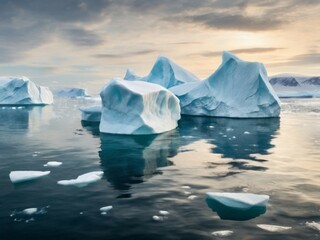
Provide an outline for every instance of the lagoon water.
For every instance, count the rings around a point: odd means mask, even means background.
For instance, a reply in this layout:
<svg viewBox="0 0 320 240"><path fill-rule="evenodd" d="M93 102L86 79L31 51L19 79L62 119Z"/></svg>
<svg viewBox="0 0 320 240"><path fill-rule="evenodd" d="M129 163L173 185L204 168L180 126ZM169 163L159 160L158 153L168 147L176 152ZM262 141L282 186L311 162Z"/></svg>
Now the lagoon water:
<svg viewBox="0 0 320 240"><path fill-rule="evenodd" d="M192 240L205 239L222 239L211 234L213 231L232 230L234 234L223 239L319 239L319 232L306 227L306 221L320 221L320 99L293 99L283 100L282 113L280 119L253 119L249 120L197 117L182 117L178 129L163 134L151 136L123 136L99 134L98 125L89 125L80 121L79 107L95 104L93 100L83 99L66 99L60 98L51 106L27 108L0 107L0 240L27 239L44 239L48 240L67 239L188 239ZM222 192L245 192L270 195L270 199L266 211L259 216L241 221L233 219L223 219L206 204L205 193L209 191ZM57 180L70 179L91 171L104 171L103 179L84 187L58 185ZM51 171L50 175L28 182L13 185L10 181L9 172L17 170L28 170ZM257 227L257 224L269 224L293 227L282 232L268 232ZM160 216L159 209L170 212L158 222L153 219L154 214ZM60 167L43 167L49 161L64 162ZM38 208L38 212L30 215L22 214L21 211L28 208ZM105 214L101 214L99 208L110 205L114 207Z"/></svg>

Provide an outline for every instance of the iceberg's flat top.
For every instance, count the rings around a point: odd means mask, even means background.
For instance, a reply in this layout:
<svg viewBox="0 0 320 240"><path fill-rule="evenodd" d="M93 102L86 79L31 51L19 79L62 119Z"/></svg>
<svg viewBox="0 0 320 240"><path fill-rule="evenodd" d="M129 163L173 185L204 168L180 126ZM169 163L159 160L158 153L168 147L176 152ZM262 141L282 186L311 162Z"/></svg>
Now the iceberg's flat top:
<svg viewBox="0 0 320 240"><path fill-rule="evenodd" d="M17 183L31 180L39 178L47 175L50 174L50 171L11 171L9 175L10 179L12 183Z"/></svg>
<svg viewBox="0 0 320 240"><path fill-rule="evenodd" d="M269 196L267 195L260 195L249 193L227 193L211 192L207 192L206 194L208 198L214 199L215 200L229 207L240 208L246 208L254 206L265 206L269 200Z"/></svg>

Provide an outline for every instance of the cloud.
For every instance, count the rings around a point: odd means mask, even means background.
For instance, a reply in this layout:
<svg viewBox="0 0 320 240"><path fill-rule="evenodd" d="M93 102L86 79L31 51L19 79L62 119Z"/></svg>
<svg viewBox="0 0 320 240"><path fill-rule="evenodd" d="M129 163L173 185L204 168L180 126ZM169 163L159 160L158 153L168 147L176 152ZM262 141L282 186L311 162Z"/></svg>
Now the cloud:
<svg viewBox="0 0 320 240"><path fill-rule="evenodd" d="M262 53L271 52L284 49L285 48L275 48L270 47L266 48L246 48L229 50L227 51L231 52L235 54L253 54ZM206 57L220 56L222 55L222 51L210 51L201 53L197 54L194 55L200 55Z"/></svg>
<svg viewBox="0 0 320 240"><path fill-rule="evenodd" d="M139 55L146 55L148 54L158 52L155 50L141 50L139 51L127 52L119 54L110 54L112 53L99 54L91 55L95 58L100 58L104 59L111 58L111 59L115 58L119 59L120 58L124 58L131 57Z"/></svg>
<svg viewBox="0 0 320 240"><path fill-rule="evenodd" d="M63 34L65 38L74 44L80 46L92 46L99 45L104 42L104 39L99 35L93 31L89 31L81 28L76 27L78 28L71 28L63 30L62 29L62 34Z"/></svg>

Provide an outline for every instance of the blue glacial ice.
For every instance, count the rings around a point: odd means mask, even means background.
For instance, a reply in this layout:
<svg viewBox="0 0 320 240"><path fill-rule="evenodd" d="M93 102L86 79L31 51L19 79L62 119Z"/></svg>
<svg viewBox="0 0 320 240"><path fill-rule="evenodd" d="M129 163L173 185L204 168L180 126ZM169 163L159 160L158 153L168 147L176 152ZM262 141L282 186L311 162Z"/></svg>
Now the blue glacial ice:
<svg viewBox="0 0 320 240"><path fill-rule="evenodd" d="M82 88L60 88L62 89L58 89L54 90L54 94L55 96L64 97L76 98L77 97L85 97L89 96L86 89Z"/></svg>
<svg viewBox="0 0 320 240"><path fill-rule="evenodd" d="M0 105L44 105L53 103L53 95L49 88L37 85L26 77L0 77Z"/></svg>
<svg viewBox="0 0 320 240"><path fill-rule="evenodd" d="M203 81L188 83L170 88L169 90L173 92L180 100L181 110L182 114L191 115L197 115L221 117L246 118L254 118L277 117L280 113L280 101L269 82L266 70L262 63L254 62L248 62L241 60L234 55L228 52L223 52L222 63L218 69L213 74Z"/></svg>
<svg viewBox="0 0 320 240"><path fill-rule="evenodd" d="M79 109L81 112L81 119L82 121L93 122L100 122L101 118L102 105L97 105L95 106L86 107L82 107Z"/></svg>
<svg viewBox="0 0 320 240"><path fill-rule="evenodd" d="M186 83L193 82L197 82L200 80L196 76L185 69L181 67L168 58L160 55L157 59L150 72L148 76L142 77L137 76L133 71L128 69L124 78L126 80L135 81L139 80L140 81L144 81L153 83L158 84L166 88L170 88L174 86L179 85Z"/></svg>
<svg viewBox="0 0 320 240"><path fill-rule="evenodd" d="M131 134L135 135L150 134L156 134L168 131L177 128L177 122L180 118L180 111L179 100L170 91L159 85L147 82L139 81L126 81L118 79L112 79L103 89L100 94L102 101L102 113L100 125L100 132L116 134Z"/></svg>

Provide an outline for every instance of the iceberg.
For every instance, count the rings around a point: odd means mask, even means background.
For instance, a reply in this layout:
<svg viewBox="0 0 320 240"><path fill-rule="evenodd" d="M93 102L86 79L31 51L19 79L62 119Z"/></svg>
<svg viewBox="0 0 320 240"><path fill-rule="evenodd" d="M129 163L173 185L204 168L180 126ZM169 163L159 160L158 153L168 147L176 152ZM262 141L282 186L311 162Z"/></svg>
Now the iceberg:
<svg viewBox="0 0 320 240"><path fill-rule="evenodd" d="M102 106L100 105L96 105L98 106L82 107L79 109L81 112L81 119L82 121L93 122L100 122L101 118L101 116Z"/></svg>
<svg viewBox="0 0 320 240"><path fill-rule="evenodd" d="M9 175L10 179L12 183L18 183L23 182L40 178L49 174L50 174L50 171L11 171Z"/></svg>
<svg viewBox="0 0 320 240"><path fill-rule="evenodd" d="M218 214L221 219L236 220L240 221L247 220L254 218L266 212L266 206L269 199L269 195L260 195L248 193L229 193L207 192L206 195L206 200L207 204L212 210Z"/></svg>
<svg viewBox="0 0 320 240"><path fill-rule="evenodd" d="M93 171L79 176L75 179L67 180L62 180L58 181L58 184L67 186L70 185L78 187L83 187L87 186L92 183L96 182L102 179L103 173L102 171Z"/></svg>
<svg viewBox="0 0 320 240"><path fill-rule="evenodd" d="M85 97L89 96L86 89L82 88L61 88L63 89L58 89L54 90L54 94L55 96L64 97L76 98L77 97Z"/></svg>
<svg viewBox="0 0 320 240"><path fill-rule="evenodd" d="M53 97L52 93L49 88L37 85L26 77L0 77L0 105L45 105L53 103Z"/></svg>
<svg viewBox="0 0 320 240"><path fill-rule="evenodd" d="M144 81L153 83L158 84L166 88L170 88L174 86L179 85L186 83L193 82L197 82L200 80L196 76L185 69L181 67L168 58L164 56L159 56L156 61L148 75L144 77L140 77L135 74L132 70L128 69L124 78L124 80L135 81Z"/></svg>
<svg viewBox="0 0 320 240"><path fill-rule="evenodd" d="M180 111L179 100L168 90L156 84L140 81L126 81L117 79L113 79L104 87L100 94L102 99L102 114L99 128L101 132L115 134L131 134L135 135L150 134L156 134L168 131L177 128L177 122L180 118Z"/></svg>
<svg viewBox="0 0 320 240"><path fill-rule="evenodd" d="M320 223L318 222L313 221L311 222L306 222L306 226L309 228L320 232Z"/></svg>
<svg viewBox="0 0 320 240"><path fill-rule="evenodd" d="M228 52L223 52L221 65L213 74L203 81L187 83L169 89L179 98L181 107L182 114L189 115L196 115L220 117L243 118L255 118L278 117L280 113L280 101L274 90L269 82L266 70L262 63L254 62L248 62L241 60L234 55Z"/></svg>

